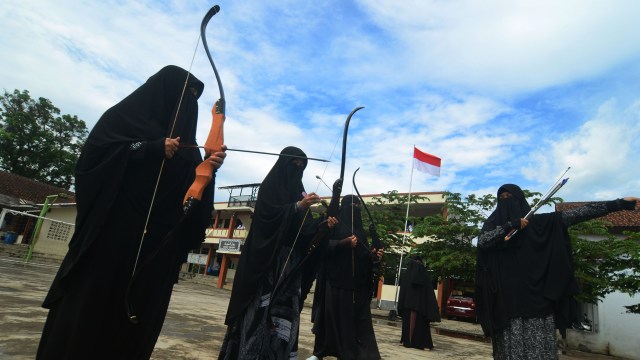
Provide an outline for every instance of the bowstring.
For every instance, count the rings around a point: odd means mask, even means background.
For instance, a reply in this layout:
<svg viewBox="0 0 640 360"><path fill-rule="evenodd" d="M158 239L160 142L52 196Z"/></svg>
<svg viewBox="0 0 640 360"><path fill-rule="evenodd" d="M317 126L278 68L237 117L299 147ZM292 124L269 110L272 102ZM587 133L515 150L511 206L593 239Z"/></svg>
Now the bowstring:
<svg viewBox="0 0 640 360"><path fill-rule="evenodd" d="M166 157L163 157L155 185L145 222L139 245L132 272L132 277L134 276L138 265L142 247L143 247L144 240L152 211L159 186L159 184L163 171L166 159ZM201 38L201 34L199 34L197 40L196 45L183 86L180 97L169 134L169 138L172 138L175 128L183 99L189 79L191 71L199 45Z"/></svg>
<svg viewBox="0 0 640 360"><path fill-rule="evenodd" d="M306 210L301 223L296 234L294 241L288 254L276 283L275 283L273 294L280 284L286 270L286 268L291 257L294 248L300 235L305 222L305 220L311 209L310 205ZM327 162L321 176L316 185L315 192L317 193L318 189L323 178L327 170L329 163ZM337 138L333 148L329 157L330 161L341 138ZM276 301L273 298L272 301Z"/></svg>
<svg viewBox="0 0 640 360"><path fill-rule="evenodd" d="M352 245L351 249L352 261L352 278L354 289L353 293L352 294L353 299L353 304L355 304L355 261L354 248ZM352 195L351 214L351 230L352 236L355 236L354 231L355 204L353 201L353 195ZM354 194L353 183L352 185L352 192L350 193ZM356 237L356 242L357 240L357 235Z"/></svg>

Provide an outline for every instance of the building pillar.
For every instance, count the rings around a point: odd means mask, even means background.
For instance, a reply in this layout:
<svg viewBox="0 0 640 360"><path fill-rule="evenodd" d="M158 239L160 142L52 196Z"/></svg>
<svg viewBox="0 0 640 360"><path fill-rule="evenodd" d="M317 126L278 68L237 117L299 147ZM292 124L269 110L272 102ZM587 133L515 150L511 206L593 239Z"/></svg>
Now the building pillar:
<svg viewBox="0 0 640 360"><path fill-rule="evenodd" d="M223 288L225 282L228 265L228 262L229 254L224 253L226 254L223 254L222 261L220 265L220 270L218 280L217 288L221 289L222 288Z"/></svg>
<svg viewBox="0 0 640 360"><path fill-rule="evenodd" d="M213 229L217 229L218 227L218 222L220 217L221 211L219 210L217 210L215 214L214 220Z"/></svg>
<svg viewBox="0 0 640 360"><path fill-rule="evenodd" d="M451 279L444 279L438 283L437 296L437 304L438 304L441 316L446 316L446 304L450 292L452 281Z"/></svg>
<svg viewBox="0 0 640 360"><path fill-rule="evenodd" d="M208 249L208 253L207 260L205 266L205 276L207 275L209 266L211 261L211 259L213 252L213 246L211 245L209 245Z"/></svg>
<svg viewBox="0 0 640 360"><path fill-rule="evenodd" d="M230 221L227 236L228 239L232 239L233 238L233 234L234 232L237 214L234 212L230 218Z"/></svg>

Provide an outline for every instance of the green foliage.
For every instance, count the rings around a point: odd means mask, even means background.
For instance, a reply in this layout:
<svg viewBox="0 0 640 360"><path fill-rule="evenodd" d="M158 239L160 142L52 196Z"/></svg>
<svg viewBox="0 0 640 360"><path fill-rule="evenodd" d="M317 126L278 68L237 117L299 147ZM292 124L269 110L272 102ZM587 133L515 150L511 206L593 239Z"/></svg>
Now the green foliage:
<svg viewBox="0 0 640 360"><path fill-rule="evenodd" d="M28 91L14 90L13 94L6 91L0 98L0 146L3 150L0 154L0 168L7 171L59 187L69 189L73 181L74 168L85 140L88 134L86 124L75 115L60 115L60 110L56 107L47 98L32 99Z"/></svg>
<svg viewBox="0 0 640 360"><path fill-rule="evenodd" d="M414 236L427 237L433 239L420 245L417 250L426 260L429 267L440 278L451 278L466 281L471 281L475 280L476 249L472 244L472 240L479 235L481 225L495 204L495 195L485 195L481 197L470 195L464 198L458 193L445 192L446 219L439 215L429 216L414 228Z"/></svg>
<svg viewBox="0 0 640 360"><path fill-rule="evenodd" d="M570 232L574 253L574 264L575 276L581 287L581 292L577 298L582 302L597 303L606 295L615 291L626 293L632 296L640 291L640 233L625 233L625 238L619 239L609 234L605 222L593 220L571 226ZM625 306L628 312L640 313L640 304ZM597 235L606 240L589 240L584 238L585 235Z"/></svg>

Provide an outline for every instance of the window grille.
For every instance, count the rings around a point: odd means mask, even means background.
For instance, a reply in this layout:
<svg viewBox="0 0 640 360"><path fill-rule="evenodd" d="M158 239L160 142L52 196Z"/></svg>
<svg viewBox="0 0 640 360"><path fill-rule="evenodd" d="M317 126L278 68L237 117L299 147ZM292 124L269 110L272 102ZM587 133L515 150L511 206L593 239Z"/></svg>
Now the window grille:
<svg viewBox="0 0 640 360"><path fill-rule="evenodd" d="M49 227L47 235L47 239L66 242L72 230L72 226L62 223L52 222Z"/></svg>

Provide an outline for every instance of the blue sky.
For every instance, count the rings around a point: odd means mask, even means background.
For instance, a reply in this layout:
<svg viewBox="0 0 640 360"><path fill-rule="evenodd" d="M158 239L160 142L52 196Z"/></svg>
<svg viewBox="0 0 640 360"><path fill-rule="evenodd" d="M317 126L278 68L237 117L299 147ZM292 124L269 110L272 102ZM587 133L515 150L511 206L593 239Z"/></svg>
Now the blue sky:
<svg viewBox="0 0 640 360"><path fill-rule="evenodd" d="M209 23L207 39L222 80L227 100L226 143L233 148L278 152L287 145L299 146L311 157L331 158L332 164L310 163L305 174L306 189L328 196L328 190L314 178L319 174L330 184L338 176L342 127L352 108L364 106L352 119L348 142L346 172L349 178L358 166L358 189L367 194L409 190L413 146L442 158L441 178L414 172L411 191L448 191L479 194L492 193L503 183L516 183L527 189L543 192L570 165L570 182L558 194L569 201L603 200L626 195L640 195L640 43L639 30L640 2L618 0L510 1L398 1L394 0L262 1L218 1L221 11ZM65 113L76 114L92 127L100 115L167 63L188 69L197 43L201 18L214 3L206 1L32 1L6 0L0 8L0 50L0 86L6 91L29 90L32 96L48 98ZM276 158L231 152L217 179L217 186L261 182ZM200 100L199 142L204 143L210 124L210 108L219 95L211 68L200 43L191 70L207 86ZM226 200L227 192L217 191L216 201ZM353 192L350 183L343 192Z"/></svg>

